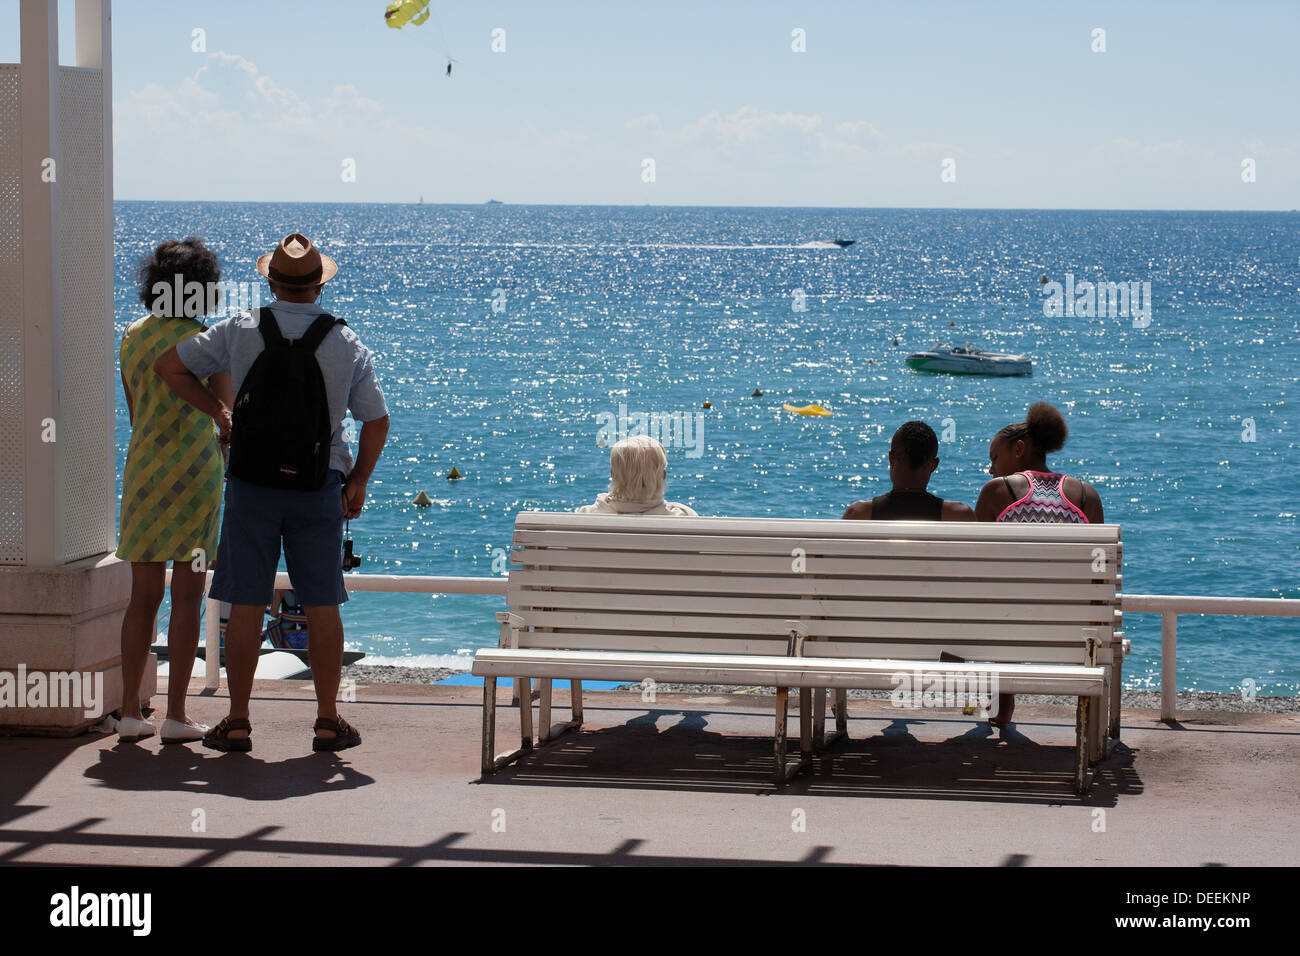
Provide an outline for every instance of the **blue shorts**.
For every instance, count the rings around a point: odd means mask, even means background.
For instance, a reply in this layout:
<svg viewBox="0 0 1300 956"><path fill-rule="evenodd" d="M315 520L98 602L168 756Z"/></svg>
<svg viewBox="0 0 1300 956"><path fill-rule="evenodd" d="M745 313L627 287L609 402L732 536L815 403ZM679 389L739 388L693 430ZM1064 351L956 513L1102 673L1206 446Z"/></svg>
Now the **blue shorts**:
<svg viewBox="0 0 1300 956"><path fill-rule="evenodd" d="M228 476L217 558L210 598L236 605L266 606L273 600L274 578L279 565L282 540L287 569L294 590L302 606L337 606L349 600L343 582L342 557L343 508L342 495L343 474L331 469L324 487L317 491L299 491L268 488Z"/></svg>

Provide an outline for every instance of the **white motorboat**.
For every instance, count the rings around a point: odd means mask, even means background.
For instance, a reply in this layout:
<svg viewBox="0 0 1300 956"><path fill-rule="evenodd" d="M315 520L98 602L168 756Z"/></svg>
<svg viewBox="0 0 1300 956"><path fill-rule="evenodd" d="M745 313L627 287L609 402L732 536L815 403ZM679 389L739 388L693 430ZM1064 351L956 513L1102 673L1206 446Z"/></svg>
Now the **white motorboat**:
<svg viewBox="0 0 1300 956"><path fill-rule="evenodd" d="M952 348L941 348L910 354L905 361L908 366L916 371L999 376L1032 375L1032 362L1028 356L988 352L970 348L956 347Z"/></svg>

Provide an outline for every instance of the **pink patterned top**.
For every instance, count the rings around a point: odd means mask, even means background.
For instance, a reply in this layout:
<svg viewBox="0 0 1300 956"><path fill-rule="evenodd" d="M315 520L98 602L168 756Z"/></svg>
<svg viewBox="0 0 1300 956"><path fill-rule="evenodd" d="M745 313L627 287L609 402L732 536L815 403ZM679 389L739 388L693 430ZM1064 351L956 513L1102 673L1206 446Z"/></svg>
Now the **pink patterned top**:
<svg viewBox="0 0 1300 956"><path fill-rule="evenodd" d="M1004 509L995 520L1001 523L1090 523L1083 511L1066 498L1063 488L1065 474L1027 470L1019 473L1028 479L1030 487L1029 491ZM1009 482L1004 478L1007 489L1014 499L1015 495ZM1086 495L1086 485L1082 494Z"/></svg>

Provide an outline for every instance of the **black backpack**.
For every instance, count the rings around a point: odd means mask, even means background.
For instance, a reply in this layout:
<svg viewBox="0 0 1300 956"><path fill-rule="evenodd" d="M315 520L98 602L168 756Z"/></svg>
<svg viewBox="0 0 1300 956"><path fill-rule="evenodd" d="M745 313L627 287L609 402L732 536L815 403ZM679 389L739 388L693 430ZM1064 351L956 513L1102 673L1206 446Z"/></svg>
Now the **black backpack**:
<svg viewBox="0 0 1300 956"><path fill-rule="evenodd" d="M242 381L232 412L231 443L228 466L230 475L257 485L290 490L318 490L323 487L328 473L333 431L324 381L315 352L334 325L347 323L323 312L299 340L285 340L270 308L259 309L259 328L265 346Z"/></svg>

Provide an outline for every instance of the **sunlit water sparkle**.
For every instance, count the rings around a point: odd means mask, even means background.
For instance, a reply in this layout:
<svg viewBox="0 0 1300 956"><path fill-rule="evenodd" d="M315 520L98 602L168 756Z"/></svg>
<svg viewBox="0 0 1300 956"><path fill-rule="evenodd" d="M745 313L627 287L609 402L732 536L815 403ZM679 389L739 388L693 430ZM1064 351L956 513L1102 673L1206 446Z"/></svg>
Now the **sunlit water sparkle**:
<svg viewBox="0 0 1300 956"><path fill-rule="evenodd" d="M700 458L670 447L670 496L705 514L836 518L848 502L888 490L885 456L892 429L908 418L954 422L932 490L973 503L986 476L988 439L1039 398L1058 404L1071 426L1070 441L1049 463L1093 482L1103 495L1108 520L1123 524L1127 592L1300 598L1300 537L1295 500L1300 349L1300 217L1295 214L228 204L124 202L116 204L117 334L140 313L133 279L137 260L161 239L199 233L219 253L229 280L254 281L253 260L291 230L307 233L342 266L323 301L370 345L390 406L393 427L362 518L352 526L364 573L491 575L494 549L507 547L519 509L572 509L605 489L609 451L596 445L602 411L695 412L708 400ZM343 611L349 644L375 661L466 667L473 649L495 643L499 597L355 594ZM1179 687L1229 692L1254 677L1261 694L1300 693L1300 621L1268 618L1183 617L1180 624ZM1148 329L1123 318L1044 318L1040 276L1062 280L1067 272L1079 280L1150 281L1156 306ZM905 368L902 356L940 341L1032 355L1033 377L1001 379L922 375ZM1130 614L1124 626L1135 647L1124 676L1129 687L1159 685L1159 618ZM826 404L832 418L802 418L781 412L782 402ZM117 444L123 462L130 429L119 390ZM858 240L845 250L819 243L839 236ZM410 501L422 489L435 501L421 510ZM1255 442L1242 441L1245 418L1255 420ZM444 477L454 464L466 477L452 484Z"/></svg>

